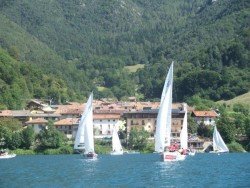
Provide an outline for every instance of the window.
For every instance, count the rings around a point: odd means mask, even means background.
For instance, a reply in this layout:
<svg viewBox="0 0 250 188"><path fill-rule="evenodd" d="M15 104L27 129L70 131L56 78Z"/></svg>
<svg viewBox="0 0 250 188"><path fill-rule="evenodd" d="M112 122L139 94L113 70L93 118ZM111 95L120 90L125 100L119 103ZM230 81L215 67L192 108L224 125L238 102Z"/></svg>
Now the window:
<svg viewBox="0 0 250 188"><path fill-rule="evenodd" d="M131 125L133 125L133 120L131 120Z"/></svg>
<svg viewBox="0 0 250 188"><path fill-rule="evenodd" d="M110 120L107 121L110 122Z"/></svg>
<svg viewBox="0 0 250 188"><path fill-rule="evenodd" d="M113 119L113 122L115 122L115 119Z"/></svg>
<svg viewBox="0 0 250 188"><path fill-rule="evenodd" d="M145 121L143 119L142 121L142 125L145 125Z"/></svg>

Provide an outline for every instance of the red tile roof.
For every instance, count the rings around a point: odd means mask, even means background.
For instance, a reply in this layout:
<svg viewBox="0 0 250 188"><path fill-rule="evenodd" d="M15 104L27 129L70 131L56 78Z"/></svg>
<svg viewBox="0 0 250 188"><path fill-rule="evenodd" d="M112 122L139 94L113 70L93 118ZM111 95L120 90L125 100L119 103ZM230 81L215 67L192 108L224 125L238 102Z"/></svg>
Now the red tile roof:
<svg viewBox="0 0 250 188"><path fill-rule="evenodd" d="M101 114L94 114L94 117L92 118L97 119L120 119L120 116L122 115L115 113L103 114L99 113Z"/></svg>
<svg viewBox="0 0 250 188"><path fill-rule="evenodd" d="M46 119L42 118L35 118L37 119L33 119L26 122L26 124L39 124L37 123L42 124L47 124L48 122Z"/></svg>
<svg viewBox="0 0 250 188"><path fill-rule="evenodd" d="M193 111L194 116L199 117L216 117L219 115L214 111Z"/></svg>
<svg viewBox="0 0 250 188"><path fill-rule="evenodd" d="M12 116L13 115L11 110L3 110L1 111L0 112L0 117L5 117Z"/></svg>
<svg viewBox="0 0 250 188"><path fill-rule="evenodd" d="M54 123L54 125L77 125L79 122L79 118L66 118L61 120L60 120Z"/></svg>
<svg viewBox="0 0 250 188"><path fill-rule="evenodd" d="M73 115L78 115L82 114L82 113L84 109L85 104L75 103L71 103L71 105L60 105L56 106L58 107L55 113L61 114L64 115L71 114L69 115L75 114Z"/></svg>

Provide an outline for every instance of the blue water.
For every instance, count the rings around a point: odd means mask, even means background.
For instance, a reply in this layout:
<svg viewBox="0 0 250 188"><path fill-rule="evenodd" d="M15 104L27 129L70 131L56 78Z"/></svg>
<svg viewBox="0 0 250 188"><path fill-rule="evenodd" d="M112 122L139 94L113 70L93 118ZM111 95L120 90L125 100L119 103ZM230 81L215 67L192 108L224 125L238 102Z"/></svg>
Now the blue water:
<svg viewBox="0 0 250 188"><path fill-rule="evenodd" d="M80 155L48 155L26 156L18 156L12 159L0 159L0 187L250 187L250 153L233 154L229 153L220 155L212 154L198 154L193 157L189 156L185 161L168 163L161 162L158 154L133 154L120 156L100 155L97 160L90 160L82 159Z"/></svg>

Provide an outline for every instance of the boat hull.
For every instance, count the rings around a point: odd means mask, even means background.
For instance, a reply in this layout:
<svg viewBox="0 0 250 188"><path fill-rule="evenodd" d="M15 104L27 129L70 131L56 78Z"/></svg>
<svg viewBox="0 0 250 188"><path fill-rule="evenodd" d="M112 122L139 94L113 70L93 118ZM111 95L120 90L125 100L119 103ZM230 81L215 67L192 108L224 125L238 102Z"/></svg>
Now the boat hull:
<svg viewBox="0 0 250 188"><path fill-rule="evenodd" d="M162 154L162 158L164 162L171 161L180 161L185 160L186 156L187 155L183 155L178 152L163 152Z"/></svg>
<svg viewBox="0 0 250 188"><path fill-rule="evenodd" d="M111 152L110 155L123 155L123 151L119 151L121 152Z"/></svg>
<svg viewBox="0 0 250 188"><path fill-rule="evenodd" d="M87 153L89 154L84 154L84 157L88 159L95 159L99 156L95 153Z"/></svg>
<svg viewBox="0 0 250 188"><path fill-rule="evenodd" d="M188 155L193 156L197 153L195 152L189 152Z"/></svg>
<svg viewBox="0 0 250 188"><path fill-rule="evenodd" d="M7 159L16 157L16 154L6 154L8 155L4 155L0 156L0 159Z"/></svg>
<svg viewBox="0 0 250 188"><path fill-rule="evenodd" d="M229 153L229 151L210 151L209 153L221 154L224 153Z"/></svg>

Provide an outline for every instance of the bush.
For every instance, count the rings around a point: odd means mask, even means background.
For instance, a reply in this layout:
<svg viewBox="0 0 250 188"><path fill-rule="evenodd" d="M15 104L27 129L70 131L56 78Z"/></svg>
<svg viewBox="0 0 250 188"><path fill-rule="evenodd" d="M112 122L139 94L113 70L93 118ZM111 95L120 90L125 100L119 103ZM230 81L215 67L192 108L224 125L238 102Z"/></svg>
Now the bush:
<svg viewBox="0 0 250 188"><path fill-rule="evenodd" d="M28 149L24 150L26 149L15 149L17 150L12 150L11 153L14 153L18 155L33 155L37 154L34 150Z"/></svg>
<svg viewBox="0 0 250 188"><path fill-rule="evenodd" d="M61 154L73 154L73 147L72 147L68 145L67 146L63 146L59 148L60 155Z"/></svg>
<svg viewBox="0 0 250 188"><path fill-rule="evenodd" d="M229 149L230 152L245 152L245 151L241 144L240 144L236 142L231 142L231 143L227 145Z"/></svg>

